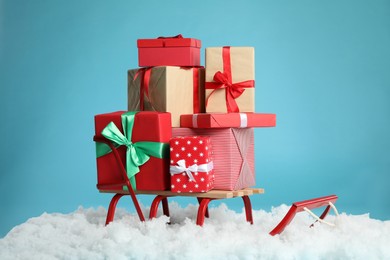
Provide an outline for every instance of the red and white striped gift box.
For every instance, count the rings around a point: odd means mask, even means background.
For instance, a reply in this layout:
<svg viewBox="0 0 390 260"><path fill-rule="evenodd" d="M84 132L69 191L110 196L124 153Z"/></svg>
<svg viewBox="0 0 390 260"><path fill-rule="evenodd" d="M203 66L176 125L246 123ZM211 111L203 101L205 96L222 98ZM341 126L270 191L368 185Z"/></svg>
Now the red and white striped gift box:
<svg viewBox="0 0 390 260"><path fill-rule="evenodd" d="M208 129L178 128L172 128L172 137L183 136L210 136L213 149L213 154L214 174L215 178L214 183L214 189L225 190L237 190L253 186L255 185L254 156L254 133L253 128L230 128Z"/></svg>

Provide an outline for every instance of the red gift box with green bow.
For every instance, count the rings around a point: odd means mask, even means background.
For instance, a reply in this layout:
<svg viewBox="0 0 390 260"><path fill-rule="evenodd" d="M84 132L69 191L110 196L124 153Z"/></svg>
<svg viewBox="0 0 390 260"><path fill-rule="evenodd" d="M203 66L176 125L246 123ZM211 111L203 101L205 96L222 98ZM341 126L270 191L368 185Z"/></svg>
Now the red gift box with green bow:
<svg viewBox="0 0 390 260"><path fill-rule="evenodd" d="M169 141L171 137L171 118L170 113L152 112L147 111L139 112L116 111L111 113L95 115L95 131L96 137L104 137L111 141L116 148L120 156L122 163L126 170L127 175L134 190L166 190L170 188L169 162ZM109 146L103 143L96 142L96 145L98 190L107 190L107 184L111 184L120 183L122 179L121 170ZM128 188L120 185L108 188L111 192Z"/></svg>

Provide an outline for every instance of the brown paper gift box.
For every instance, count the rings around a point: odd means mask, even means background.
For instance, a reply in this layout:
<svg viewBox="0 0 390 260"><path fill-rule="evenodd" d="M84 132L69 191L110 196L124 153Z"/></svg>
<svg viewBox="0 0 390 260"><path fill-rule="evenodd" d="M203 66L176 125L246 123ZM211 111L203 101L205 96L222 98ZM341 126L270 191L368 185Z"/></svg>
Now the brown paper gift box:
<svg viewBox="0 0 390 260"><path fill-rule="evenodd" d="M232 79L232 83L242 82L255 79L254 54L254 47L230 47L230 59ZM216 72L224 72L223 59L223 47L210 47L205 49L206 57L205 61L206 65L206 70L205 77L206 82L214 82L213 78ZM226 89L218 89L210 97L206 106L206 112L228 112L226 102ZM239 109L240 110L235 112L255 112L255 87L250 88L245 88L245 90L239 97L235 99ZM205 89L206 100L210 95L213 89Z"/></svg>
<svg viewBox="0 0 390 260"><path fill-rule="evenodd" d="M198 70L198 93L199 111L204 111L204 68L194 68L170 66L160 66L151 68L150 78L148 86L148 95L144 94L143 110L147 111L170 112L172 116L172 127L180 127L180 115L196 113L194 110L194 70ZM140 111L140 94L141 80L144 74L138 69L128 70L128 111Z"/></svg>

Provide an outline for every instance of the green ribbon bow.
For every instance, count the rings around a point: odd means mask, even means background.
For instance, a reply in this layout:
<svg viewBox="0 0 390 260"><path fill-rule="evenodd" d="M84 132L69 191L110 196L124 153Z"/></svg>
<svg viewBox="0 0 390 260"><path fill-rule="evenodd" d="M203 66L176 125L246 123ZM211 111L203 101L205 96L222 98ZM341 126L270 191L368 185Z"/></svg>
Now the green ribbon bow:
<svg viewBox="0 0 390 260"><path fill-rule="evenodd" d="M103 130L101 134L105 137L113 142L116 148L124 144L127 148L126 155L126 167L127 175L134 190L136 190L136 186L135 175L140 171L139 167L148 161L151 156L158 158L166 158L168 154L169 144L166 143L142 141L134 143L131 142L135 115L137 111L130 111L121 115L122 123L124 134L122 134L116 125L111 121ZM103 143L96 143L96 152L97 158L111 152L110 147Z"/></svg>

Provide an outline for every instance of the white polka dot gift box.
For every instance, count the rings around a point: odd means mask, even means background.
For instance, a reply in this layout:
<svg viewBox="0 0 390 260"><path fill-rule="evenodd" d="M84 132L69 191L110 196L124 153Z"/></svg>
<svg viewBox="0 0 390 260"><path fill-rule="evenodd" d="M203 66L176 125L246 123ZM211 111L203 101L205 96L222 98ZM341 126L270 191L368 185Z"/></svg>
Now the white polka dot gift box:
<svg viewBox="0 0 390 260"><path fill-rule="evenodd" d="M214 189L221 190L237 190L254 186L255 185L254 152L254 133L253 128L210 128L206 129L196 128L186 128L182 127L178 128L172 128L172 138L180 136L206 136L211 139L213 156L214 178Z"/></svg>
<svg viewBox="0 0 390 260"><path fill-rule="evenodd" d="M183 192L206 192L214 188L214 177L213 162L211 141L210 137L204 136L178 136L170 140L170 163L171 185L171 191L180 193Z"/></svg>

